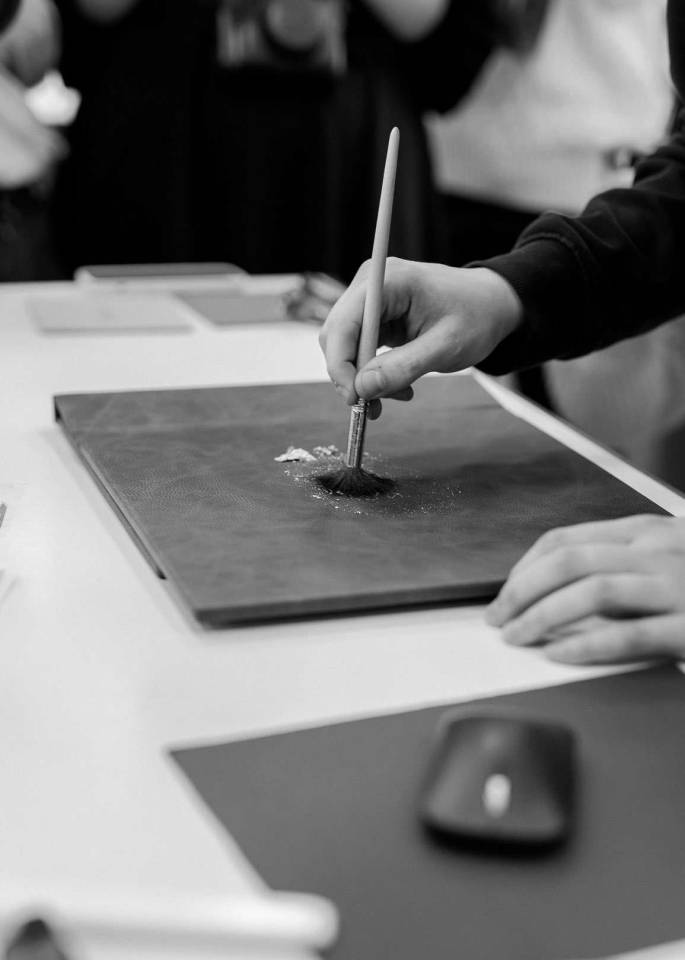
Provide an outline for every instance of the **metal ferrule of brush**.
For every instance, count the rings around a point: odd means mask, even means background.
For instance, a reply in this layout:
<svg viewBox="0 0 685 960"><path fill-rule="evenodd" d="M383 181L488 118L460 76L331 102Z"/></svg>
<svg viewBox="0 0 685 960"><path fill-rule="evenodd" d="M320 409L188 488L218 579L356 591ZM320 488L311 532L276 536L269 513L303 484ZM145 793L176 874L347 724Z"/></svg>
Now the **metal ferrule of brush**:
<svg viewBox="0 0 685 960"><path fill-rule="evenodd" d="M351 408L350 426L349 429L346 462L347 467L360 467L363 453L364 442L367 419L368 401L361 399Z"/></svg>

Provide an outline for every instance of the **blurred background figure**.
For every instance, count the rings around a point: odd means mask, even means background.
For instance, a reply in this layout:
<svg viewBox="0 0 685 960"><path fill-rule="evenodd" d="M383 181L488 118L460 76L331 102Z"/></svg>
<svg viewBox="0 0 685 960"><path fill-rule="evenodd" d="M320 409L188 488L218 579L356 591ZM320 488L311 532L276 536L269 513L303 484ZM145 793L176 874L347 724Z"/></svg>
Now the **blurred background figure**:
<svg viewBox="0 0 685 960"><path fill-rule="evenodd" d="M445 226L443 257L450 263L461 264L507 251L528 224L545 209L575 215L595 193L630 184L635 163L665 136L674 105L669 75L664 0L551 0L537 43L523 52L501 49L491 56L466 100L445 118L432 117L429 125ZM552 407L594 437L615 448L638 465L685 489L685 458L682 454L685 414L685 322L678 320L646 335L577 360L548 364L544 370L524 371L518 381L524 393Z"/></svg>
<svg viewBox="0 0 685 960"><path fill-rule="evenodd" d="M0 36L6 30L16 15L19 6L20 0L0 0Z"/></svg>
<svg viewBox="0 0 685 960"><path fill-rule="evenodd" d="M437 100L457 103L478 72L493 44L484 0L359 0L349 3L338 0L59 0L64 39L63 74L82 94L82 107L70 134L71 154L63 168L58 191L59 244L68 272L85 263L231 260L251 272L322 270L346 280L369 253L388 132L396 124L403 132L391 250L398 255L418 258L435 256L435 199L422 113ZM437 83L428 66L448 55L451 67Z"/></svg>
<svg viewBox="0 0 685 960"><path fill-rule="evenodd" d="M596 192L631 183L635 161L663 138L674 105L669 75L664 0L551 0L539 32L524 34L530 40L516 49L501 47L491 56L470 93L456 110L441 118L433 117L429 125L436 171L448 233L445 253L449 263L458 264L508 251L522 230L544 209L575 215Z"/></svg>
<svg viewBox="0 0 685 960"><path fill-rule="evenodd" d="M20 0L22 2L0 6L6 27L0 39L0 281L27 281L56 277L57 269L53 255L49 214L49 198L56 162L63 152L61 138L38 121L27 105L26 90L40 81L58 62L60 49L58 16L51 0Z"/></svg>

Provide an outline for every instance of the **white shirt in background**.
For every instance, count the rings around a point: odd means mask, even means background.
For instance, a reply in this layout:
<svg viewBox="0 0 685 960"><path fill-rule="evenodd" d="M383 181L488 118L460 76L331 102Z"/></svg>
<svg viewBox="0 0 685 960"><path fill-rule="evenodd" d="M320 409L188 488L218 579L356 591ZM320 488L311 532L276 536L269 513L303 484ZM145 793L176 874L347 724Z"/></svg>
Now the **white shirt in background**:
<svg viewBox="0 0 685 960"><path fill-rule="evenodd" d="M669 76L665 12L666 0L553 0L535 50L524 56L505 49L494 53L467 99L450 115L428 119L438 185L443 190L528 211L552 209L568 213L577 213L591 196L607 188L630 183L633 171L614 162L623 154L650 152L664 135L674 100Z"/></svg>

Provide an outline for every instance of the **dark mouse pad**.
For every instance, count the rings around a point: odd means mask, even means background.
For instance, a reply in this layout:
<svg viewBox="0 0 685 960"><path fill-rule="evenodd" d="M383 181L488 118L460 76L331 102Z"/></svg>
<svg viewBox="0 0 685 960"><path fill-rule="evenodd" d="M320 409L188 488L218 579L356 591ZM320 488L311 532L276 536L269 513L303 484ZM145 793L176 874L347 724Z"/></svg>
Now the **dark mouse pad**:
<svg viewBox="0 0 685 960"><path fill-rule="evenodd" d="M685 679L675 667L664 667L477 701L477 709L567 723L578 736L578 774L575 829L566 845L545 856L516 857L456 850L435 843L419 820L420 793L442 706L245 741L178 751L173 756L196 789L271 887L316 892L330 897L341 910L343 936L331 955L337 960L556 960L602 956L685 937L684 883L685 871Z"/></svg>
<svg viewBox="0 0 685 960"><path fill-rule="evenodd" d="M514 563L542 532L554 526L660 510L645 498L531 426L507 413L471 377L441 377L422 380L412 404L387 403L381 420L368 426L367 445L375 471L398 480L390 496L362 501L326 494L304 475L310 467L274 461L290 444L311 451L318 445L345 446L349 413L328 383L57 396L56 413L75 448L155 568L170 580L198 619L209 624L492 597Z"/></svg>

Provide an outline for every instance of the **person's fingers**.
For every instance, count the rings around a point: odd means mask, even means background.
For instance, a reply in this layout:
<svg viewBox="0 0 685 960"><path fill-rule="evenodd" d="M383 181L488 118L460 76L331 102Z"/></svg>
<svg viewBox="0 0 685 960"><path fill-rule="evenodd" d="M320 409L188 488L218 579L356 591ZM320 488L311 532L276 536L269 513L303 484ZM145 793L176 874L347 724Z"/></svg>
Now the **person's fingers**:
<svg viewBox="0 0 685 960"><path fill-rule="evenodd" d="M523 556L512 569L512 574L535 560L560 548L576 545L591 544L628 543L651 527L654 523L664 519L653 515L638 515L614 520L583 523L572 526L553 529L542 535L536 542Z"/></svg>
<svg viewBox="0 0 685 960"><path fill-rule="evenodd" d="M354 381L356 374L356 358L365 298L365 285L355 280L340 298L331 310L320 332L319 342L325 357L329 376L338 391L348 404L356 403L357 396L354 386Z"/></svg>
<svg viewBox="0 0 685 960"><path fill-rule="evenodd" d="M608 575L604 574L582 579L551 594L528 608L522 615L511 620L503 629L503 640L513 645L529 645L548 639L550 634L559 628L594 615L626 616L665 613L671 609L668 598L656 577L632 574Z"/></svg>
<svg viewBox="0 0 685 960"><path fill-rule="evenodd" d="M413 399L414 395L414 391L410 386L396 393L388 395L388 399L393 399L398 401L407 402Z"/></svg>
<svg viewBox="0 0 685 960"><path fill-rule="evenodd" d="M633 545L636 549L656 551L662 553L671 553L682 554L685 550L685 525L682 519L669 516L654 517L655 522L646 527L636 535Z"/></svg>
<svg viewBox="0 0 685 960"><path fill-rule="evenodd" d="M368 363L355 377L355 389L359 396L369 399L376 397L387 397L407 390L415 381L428 372L449 368L454 370L459 369L458 351L455 347L454 338L450 334L453 321L445 317L445 322L440 322L422 332L416 339L380 354Z"/></svg>
<svg viewBox="0 0 685 960"><path fill-rule="evenodd" d="M382 412L382 402L376 399L369 402L367 409L367 415L368 419L373 420L377 420L380 416Z"/></svg>
<svg viewBox="0 0 685 960"><path fill-rule="evenodd" d="M685 659L685 615L675 615L648 617L618 621L580 635L553 643L545 647L545 656L554 661L573 665L618 663L657 658Z"/></svg>
<svg viewBox="0 0 685 960"><path fill-rule="evenodd" d="M486 611L486 621L495 626L503 626L512 619L519 616L534 603L572 583L592 575L640 572L642 568L641 558L624 545L582 545L560 548L550 554L539 557L527 565L512 572L497 598Z"/></svg>
<svg viewBox="0 0 685 960"><path fill-rule="evenodd" d="M545 643L547 644L570 637L574 637L606 625L613 622L613 618L602 615L597 614L582 618L570 624L566 624L549 631L548 635L545 639Z"/></svg>
<svg viewBox="0 0 685 960"><path fill-rule="evenodd" d="M326 359L328 373L339 392L351 406L359 396L354 384L358 344L362 324L367 285L366 280L369 270L368 260L359 269L352 283L341 296L331 310L320 333L319 342ZM404 318L411 302L412 289L415 282L413 266L410 262L390 258L387 262L383 293L383 315L381 319L382 329L386 327L394 329L396 338L401 341ZM367 400L373 397L364 395Z"/></svg>

